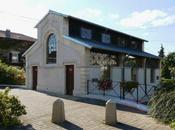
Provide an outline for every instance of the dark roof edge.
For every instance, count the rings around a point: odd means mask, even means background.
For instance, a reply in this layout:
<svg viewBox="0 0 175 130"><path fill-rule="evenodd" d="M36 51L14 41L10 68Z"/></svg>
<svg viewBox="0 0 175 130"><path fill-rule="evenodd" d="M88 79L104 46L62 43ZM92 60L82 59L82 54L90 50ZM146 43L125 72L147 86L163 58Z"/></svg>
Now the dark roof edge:
<svg viewBox="0 0 175 130"><path fill-rule="evenodd" d="M91 22L86 20L82 19L69 15L68 15L61 13L51 10L49 10L47 14L36 24L35 28L37 28L38 25L46 18L48 14L52 14L65 17L66 18L71 18L76 19L80 21L88 23L102 28L110 30L115 32L120 33L127 36L135 38L139 40L141 40L145 42L149 42L146 40L135 36L129 35L131 34L124 33L120 31L118 31L114 29L109 28L102 25Z"/></svg>
<svg viewBox="0 0 175 130"><path fill-rule="evenodd" d="M120 33L124 35L138 39L143 41L148 42L147 40L134 36L126 33L124 33L120 31L109 28L102 25L91 22L86 20L82 19L72 16L69 15L68 18L76 19L77 20L91 24L105 29L110 30L115 32Z"/></svg>

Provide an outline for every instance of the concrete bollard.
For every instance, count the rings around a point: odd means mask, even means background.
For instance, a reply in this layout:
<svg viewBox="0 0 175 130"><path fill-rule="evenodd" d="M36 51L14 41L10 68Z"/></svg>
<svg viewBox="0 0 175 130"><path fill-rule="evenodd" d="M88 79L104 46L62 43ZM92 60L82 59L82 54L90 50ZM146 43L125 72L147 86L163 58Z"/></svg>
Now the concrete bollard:
<svg viewBox="0 0 175 130"><path fill-rule="evenodd" d="M65 121L65 117L64 102L61 100L60 99L56 100L53 104L52 113L52 122L58 124L63 123Z"/></svg>
<svg viewBox="0 0 175 130"><path fill-rule="evenodd" d="M105 120L105 124L110 125L115 125L117 123L116 110L116 103L115 103L110 100L109 99L106 103L106 107Z"/></svg>

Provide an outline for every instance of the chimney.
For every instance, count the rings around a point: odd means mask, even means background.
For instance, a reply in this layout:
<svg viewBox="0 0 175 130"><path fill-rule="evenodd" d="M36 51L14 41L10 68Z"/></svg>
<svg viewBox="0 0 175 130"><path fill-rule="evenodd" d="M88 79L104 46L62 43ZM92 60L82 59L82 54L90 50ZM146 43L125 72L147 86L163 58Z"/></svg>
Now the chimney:
<svg viewBox="0 0 175 130"><path fill-rule="evenodd" d="M5 34L6 38L10 38L11 34L10 30L8 29L6 29Z"/></svg>

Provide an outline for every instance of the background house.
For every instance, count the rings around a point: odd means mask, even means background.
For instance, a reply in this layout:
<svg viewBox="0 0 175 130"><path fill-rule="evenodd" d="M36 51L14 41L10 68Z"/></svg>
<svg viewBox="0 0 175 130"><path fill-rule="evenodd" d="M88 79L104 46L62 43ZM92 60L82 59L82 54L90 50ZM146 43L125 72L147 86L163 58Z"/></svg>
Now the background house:
<svg viewBox="0 0 175 130"><path fill-rule="evenodd" d="M89 92L96 94L101 94L98 88L93 81L96 81L100 79L104 70L110 65L110 70L108 78L114 82L113 87L115 91L110 91L106 94L113 96L117 96L121 95L120 88L115 86L119 86L121 81L136 81L141 85L138 91L140 100L147 92L152 92L152 87L160 82L160 58L144 51L144 42L148 42L146 40L133 36L111 29L70 16L51 11L49 12L36 26L38 33L38 40L23 54L26 58L26 84L28 88L42 91L53 92L57 94L80 95L85 95ZM132 98L131 94L126 98ZM134 67L130 64L134 62Z"/></svg>
<svg viewBox="0 0 175 130"><path fill-rule="evenodd" d="M22 55L35 41L37 39L21 34L12 32L9 30L4 31L0 30L0 59L8 64L16 66L24 66L25 60L25 59Z"/></svg>

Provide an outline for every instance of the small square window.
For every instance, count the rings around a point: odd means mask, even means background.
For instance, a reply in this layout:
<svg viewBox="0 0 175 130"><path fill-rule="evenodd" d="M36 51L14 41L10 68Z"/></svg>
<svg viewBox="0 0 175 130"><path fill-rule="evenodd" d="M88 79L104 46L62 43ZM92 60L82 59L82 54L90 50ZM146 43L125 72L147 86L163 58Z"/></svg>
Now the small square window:
<svg viewBox="0 0 175 130"><path fill-rule="evenodd" d="M111 38L109 34L104 34L103 32L102 37L102 42L105 43L111 43Z"/></svg>
<svg viewBox="0 0 175 130"><path fill-rule="evenodd" d="M92 31L90 29L82 28L81 28L80 32L81 30L81 37L87 39L91 39L92 37Z"/></svg>
<svg viewBox="0 0 175 130"><path fill-rule="evenodd" d="M17 52L12 52L11 55L12 53L11 58L11 62L14 63L18 63L19 61L19 55L18 57L19 53Z"/></svg>
<svg viewBox="0 0 175 130"><path fill-rule="evenodd" d="M126 42L125 41L123 38L121 41L121 47L125 47Z"/></svg>
<svg viewBox="0 0 175 130"><path fill-rule="evenodd" d="M131 44L131 48L136 49L137 47L137 45L135 41L132 41Z"/></svg>

